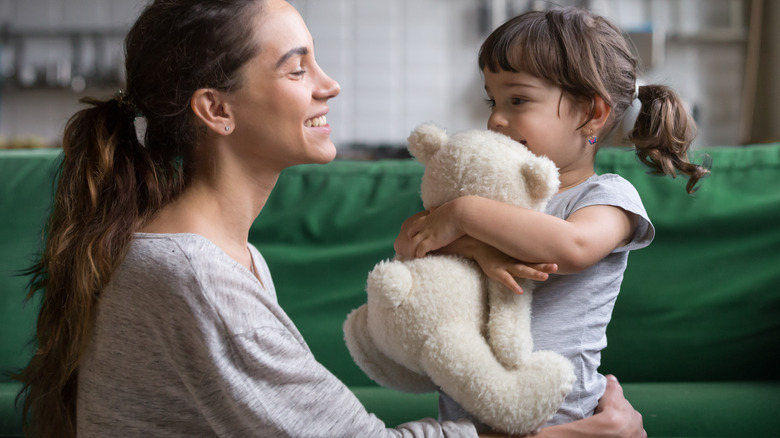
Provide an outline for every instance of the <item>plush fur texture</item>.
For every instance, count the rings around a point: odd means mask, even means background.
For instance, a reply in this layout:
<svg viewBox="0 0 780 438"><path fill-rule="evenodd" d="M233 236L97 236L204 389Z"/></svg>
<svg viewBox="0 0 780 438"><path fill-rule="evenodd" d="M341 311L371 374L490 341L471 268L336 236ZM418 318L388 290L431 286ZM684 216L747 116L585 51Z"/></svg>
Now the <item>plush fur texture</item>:
<svg viewBox="0 0 780 438"><path fill-rule="evenodd" d="M350 313L344 325L346 343L355 361L367 375L382 386L413 393L443 390L481 421L499 431L515 434L535 432L554 414L570 390L575 379L571 363L554 352L534 352L530 329L533 282L527 280L520 284L526 293L518 296L486 276L475 262L458 256L429 255L412 261L382 261L370 273L367 282L367 303ZM462 131L451 136L433 124L424 124L415 129L409 138L409 150L425 167L421 190L424 207L431 208L463 195L477 195L543 212L548 200L558 189L558 172L551 160L534 155L521 144L501 134L479 130Z"/></svg>

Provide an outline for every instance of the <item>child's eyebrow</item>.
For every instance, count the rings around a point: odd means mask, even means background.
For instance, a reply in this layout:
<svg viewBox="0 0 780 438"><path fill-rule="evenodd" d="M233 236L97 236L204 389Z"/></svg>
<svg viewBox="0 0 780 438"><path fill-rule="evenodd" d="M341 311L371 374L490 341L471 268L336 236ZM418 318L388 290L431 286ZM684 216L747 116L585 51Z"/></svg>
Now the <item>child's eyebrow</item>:
<svg viewBox="0 0 780 438"><path fill-rule="evenodd" d="M542 86L535 84L528 83L522 82L511 82L506 84L507 87L513 88L517 87L524 88L542 88Z"/></svg>

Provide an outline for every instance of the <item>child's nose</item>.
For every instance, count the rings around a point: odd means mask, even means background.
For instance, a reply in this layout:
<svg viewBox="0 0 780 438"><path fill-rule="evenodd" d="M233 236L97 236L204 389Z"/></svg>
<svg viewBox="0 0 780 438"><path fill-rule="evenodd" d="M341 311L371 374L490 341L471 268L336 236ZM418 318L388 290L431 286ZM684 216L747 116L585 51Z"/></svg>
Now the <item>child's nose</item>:
<svg viewBox="0 0 780 438"><path fill-rule="evenodd" d="M506 118L502 116L500 112L496 111L493 111L488 119L487 126L489 130L501 133L507 127L507 123Z"/></svg>

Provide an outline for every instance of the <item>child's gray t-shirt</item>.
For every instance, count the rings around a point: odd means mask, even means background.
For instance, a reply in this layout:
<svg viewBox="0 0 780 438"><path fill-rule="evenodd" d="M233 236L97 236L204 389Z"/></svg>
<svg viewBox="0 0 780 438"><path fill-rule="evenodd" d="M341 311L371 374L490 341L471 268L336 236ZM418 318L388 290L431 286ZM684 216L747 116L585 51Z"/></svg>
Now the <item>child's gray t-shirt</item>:
<svg viewBox="0 0 780 438"><path fill-rule="evenodd" d="M636 215L638 220L633 237L627 245L618 248L593 266L577 274L561 275L552 274L547 281L537 283L532 302L532 332L535 351L548 350L562 354L573 363L577 380L562 406L547 425L562 424L591 416L606 388L606 378L598 372L602 348L607 346L606 330L620 287L630 251L648 246L654 237L654 230L637 191L630 182L615 174L593 175L575 187L555 195L548 204L546 213L564 219L579 209L594 205L607 205L619 207ZM459 418L468 418L476 423L480 431L488 430L446 394L441 393L439 402L440 420L453 420Z"/></svg>
<svg viewBox="0 0 780 438"><path fill-rule="evenodd" d="M606 388L606 378L598 372L602 350L607 346L606 330L616 301L627 264L629 251L646 247L651 243L655 232L638 193L631 183L616 174L593 175L582 184L554 196L548 204L546 213L564 219L581 208L596 205L608 205L618 207L637 216L638 220L633 237L627 245L617 248L605 258L584 271L570 275L551 275L547 281L538 283L534 292L532 308L532 331L535 350L550 350L562 354L573 363L577 379L572 391L549 424L560 424L591 416Z"/></svg>
<svg viewBox="0 0 780 438"><path fill-rule="evenodd" d="M429 418L388 429L380 419L367 412L349 389L315 359L292 321L278 304L272 278L260 253L249 245L260 280L207 239L196 234L137 234L126 256L101 295L90 344L79 370L77 404L78 437L327 437L445 437L476 437L474 426L468 422L438 422Z"/></svg>

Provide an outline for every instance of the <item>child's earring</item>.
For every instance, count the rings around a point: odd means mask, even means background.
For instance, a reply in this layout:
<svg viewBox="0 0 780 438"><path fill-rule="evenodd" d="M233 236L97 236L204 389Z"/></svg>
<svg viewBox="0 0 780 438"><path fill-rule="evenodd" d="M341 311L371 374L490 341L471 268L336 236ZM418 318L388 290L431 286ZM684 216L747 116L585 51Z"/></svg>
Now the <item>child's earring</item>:
<svg viewBox="0 0 780 438"><path fill-rule="evenodd" d="M594 145L597 141L597 136L595 135L594 134L592 129L591 128L589 137L587 140L590 145Z"/></svg>

